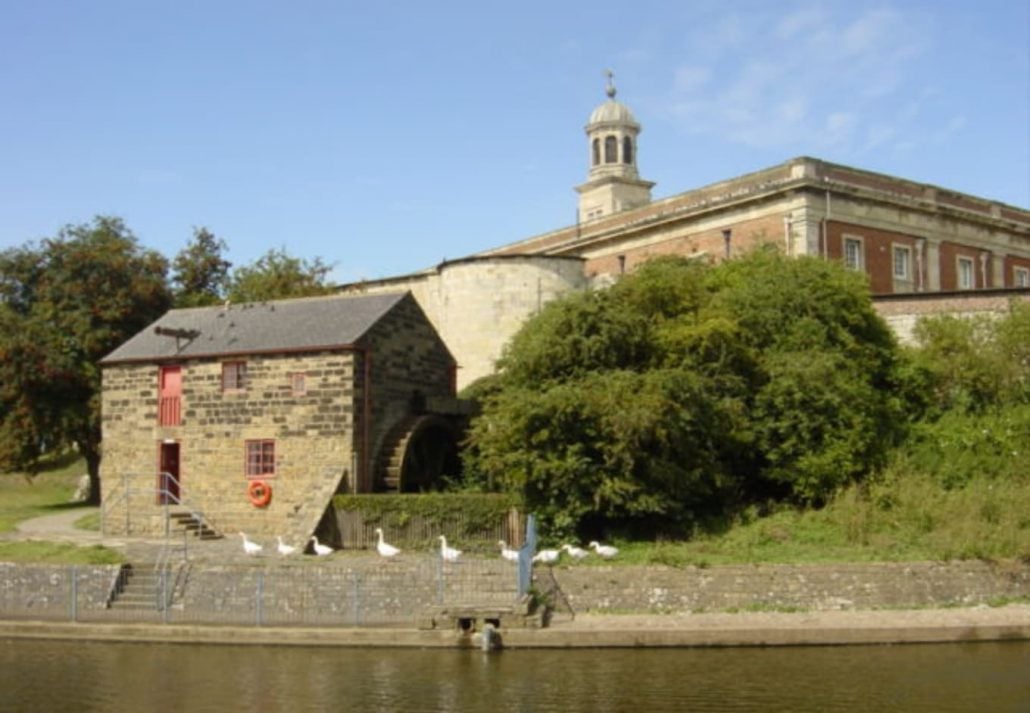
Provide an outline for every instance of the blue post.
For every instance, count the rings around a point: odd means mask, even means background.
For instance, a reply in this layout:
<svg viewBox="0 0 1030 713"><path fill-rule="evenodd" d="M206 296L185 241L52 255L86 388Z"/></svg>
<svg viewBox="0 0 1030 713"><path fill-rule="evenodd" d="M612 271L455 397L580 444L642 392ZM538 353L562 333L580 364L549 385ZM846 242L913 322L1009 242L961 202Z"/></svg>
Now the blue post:
<svg viewBox="0 0 1030 713"><path fill-rule="evenodd" d="M528 593L531 585L532 575L532 560L536 553L537 537L534 513L527 516L526 535L525 542L519 551L518 564L518 593L519 599Z"/></svg>

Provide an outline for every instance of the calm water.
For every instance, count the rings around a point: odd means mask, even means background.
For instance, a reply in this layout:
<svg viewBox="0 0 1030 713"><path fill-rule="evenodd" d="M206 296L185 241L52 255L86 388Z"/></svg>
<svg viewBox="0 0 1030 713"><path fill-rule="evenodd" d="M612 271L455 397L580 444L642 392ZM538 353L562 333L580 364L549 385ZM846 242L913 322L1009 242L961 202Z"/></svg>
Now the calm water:
<svg viewBox="0 0 1030 713"><path fill-rule="evenodd" d="M83 643L0 640L0 711L132 711L207 713L211 711L472 711L610 712L721 711L970 711L987 712L1030 711L1030 642L901 646L744 649L537 651L498 652Z"/></svg>

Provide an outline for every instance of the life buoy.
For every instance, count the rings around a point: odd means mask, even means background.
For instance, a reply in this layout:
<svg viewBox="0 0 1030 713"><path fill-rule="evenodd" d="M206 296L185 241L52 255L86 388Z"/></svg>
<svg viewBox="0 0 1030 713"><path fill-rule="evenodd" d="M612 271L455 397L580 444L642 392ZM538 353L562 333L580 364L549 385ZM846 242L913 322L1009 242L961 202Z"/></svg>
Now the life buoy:
<svg viewBox="0 0 1030 713"><path fill-rule="evenodd" d="M261 480L254 480L249 483L247 491L249 499L253 506L258 507L264 507L268 505L272 496L272 489L269 484Z"/></svg>

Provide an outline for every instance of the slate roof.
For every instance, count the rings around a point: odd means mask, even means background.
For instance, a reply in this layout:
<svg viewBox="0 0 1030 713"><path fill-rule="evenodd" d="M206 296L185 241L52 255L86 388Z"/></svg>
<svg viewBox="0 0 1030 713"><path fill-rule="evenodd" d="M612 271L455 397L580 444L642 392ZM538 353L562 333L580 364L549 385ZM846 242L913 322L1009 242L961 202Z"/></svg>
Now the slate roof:
<svg viewBox="0 0 1030 713"><path fill-rule="evenodd" d="M283 351L302 351L353 345L376 323L409 294L408 292L359 296L331 296L171 310L104 358L102 364L139 361L151 361Z"/></svg>

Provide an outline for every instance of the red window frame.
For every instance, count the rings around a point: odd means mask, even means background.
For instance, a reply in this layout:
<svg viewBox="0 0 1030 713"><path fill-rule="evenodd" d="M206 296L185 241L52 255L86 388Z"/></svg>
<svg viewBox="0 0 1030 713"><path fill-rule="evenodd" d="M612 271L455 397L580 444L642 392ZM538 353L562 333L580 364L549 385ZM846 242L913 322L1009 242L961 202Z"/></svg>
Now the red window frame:
<svg viewBox="0 0 1030 713"><path fill-rule="evenodd" d="M246 362L242 361L230 361L222 363L222 392L242 391L246 389Z"/></svg>
<svg viewBox="0 0 1030 713"><path fill-rule="evenodd" d="M246 440L245 445L245 477L256 479L274 477L276 473L275 440L271 439L264 439L260 440Z"/></svg>

